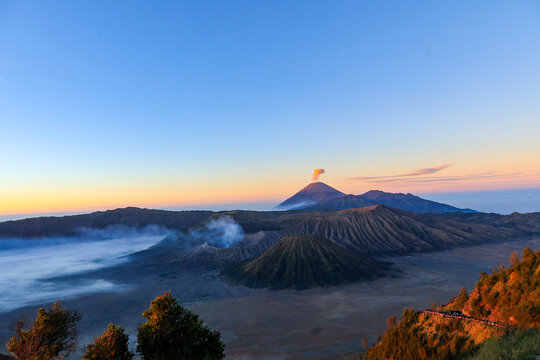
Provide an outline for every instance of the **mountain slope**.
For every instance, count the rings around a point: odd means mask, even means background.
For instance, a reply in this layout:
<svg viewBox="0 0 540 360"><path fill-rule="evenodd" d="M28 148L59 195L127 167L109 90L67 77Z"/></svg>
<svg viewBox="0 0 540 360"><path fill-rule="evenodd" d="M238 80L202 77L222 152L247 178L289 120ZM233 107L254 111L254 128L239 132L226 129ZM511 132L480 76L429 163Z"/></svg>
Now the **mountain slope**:
<svg viewBox="0 0 540 360"><path fill-rule="evenodd" d="M303 210L312 211L333 211L349 209L356 208L360 208L370 206L377 205L377 203L373 201L364 198L360 196L356 195L349 194L349 195L342 196L334 198L322 200L314 204L306 206Z"/></svg>
<svg viewBox="0 0 540 360"><path fill-rule="evenodd" d="M0 238L22 238L56 236L78 236L81 228L103 229L112 226L139 228L154 224L189 235L190 231L198 231L209 219L228 216L241 226L246 235L239 246L222 249L209 246L196 253L184 254L187 243L181 245L167 257L173 263L198 266L222 267L234 262L252 259L260 255L283 237L289 235L320 235L358 253L383 255L433 251L490 242L507 241L540 234L540 213L502 215L474 213L421 214L379 206L371 206L366 208L337 211L226 211L222 212L198 211L169 211L129 208L98 212L84 215L36 218L0 223Z"/></svg>
<svg viewBox="0 0 540 360"><path fill-rule="evenodd" d="M239 264L229 269L225 273L235 281L250 287L288 288L303 289L320 286L335 285L352 282L362 279L371 279L381 274L384 268L382 264L351 252L322 237L306 235L302 236L287 236L282 239L258 258L249 262Z"/></svg>
<svg viewBox="0 0 540 360"><path fill-rule="evenodd" d="M371 190L359 196L371 201L379 205L385 205L389 207L416 212L417 213L435 213L458 212L463 212L467 213L476 211L469 209L463 209L429 200L427 200L409 193L405 194L401 193L389 193L377 190Z"/></svg>
<svg viewBox="0 0 540 360"><path fill-rule="evenodd" d="M401 193L389 193L377 190L372 190L360 195L345 194L321 182L317 182L308 185L297 193L280 204L275 208L285 210L307 210L311 211L318 210L340 210L370 206L375 205L384 205L398 209L412 211L418 213L433 213L438 214L451 212L476 213L476 211L469 209L461 209L446 204L424 199L409 193L405 194Z"/></svg>
<svg viewBox="0 0 540 360"><path fill-rule="evenodd" d="M276 208L286 210L299 209L318 202L319 201L338 197L345 196L345 194L321 182L315 182L308 185L298 192L278 205Z"/></svg>
<svg viewBox="0 0 540 360"><path fill-rule="evenodd" d="M303 219L288 231L293 234L319 235L358 252L374 254L401 254L412 252L433 251L458 246L470 245L485 242L496 239L508 239L514 236L520 236L521 232L510 228L496 227L488 225L459 222L435 215L423 214L416 214L412 212L394 209L381 205L356 209L351 209L328 213L307 213Z"/></svg>
<svg viewBox="0 0 540 360"><path fill-rule="evenodd" d="M214 216L229 216L245 230L244 240L236 247L222 248L205 245L186 252L182 240L185 235L179 234L174 246L165 242L152 252L159 251L160 255L154 258L155 263L164 264L171 267L186 267L223 268L239 262L251 260L261 255L286 235L315 235L322 236L356 253L378 255L406 254L412 252L426 252L498 241L508 241L540 233L534 231L540 222L540 213L505 216L489 216L485 219L488 223L479 223L478 214L461 214L473 216L475 221L457 221L444 215L430 214L416 214L412 212L393 209L383 206L375 206L359 209L351 209L335 212L274 211L270 212L242 211L230 211L214 214ZM514 223L523 223L523 229L515 229ZM149 250L145 256L152 257Z"/></svg>
<svg viewBox="0 0 540 360"><path fill-rule="evenodd" d="M372 190L360 195L349 195L322 200L310 205L303 207L304 210L341 210L376 205L384 205L392 208L416 212L417 213L433 213L437 214L450 212L473 213L476 211L469 209L461 209L452 206L421 198L412 194L394 193L389 193L376 190Z"/></svg>
<svg viewBox="0 0 540 360"><path fill-rule="evenodd" d="M521 334L514 329L535 329L536 338L540 338L540 272L540 251L525 249L521 260L515 259L511 268L496 270L490 275L483 273L481 278L469 294L465 289L447 304L433 310L417 312L411 309L405 309L401 321L397 322L395 316L388 319L389 328L382 337L361 358L366 360L385 359L464 359L471 355L475 355L475 351L487 339L510 334ZM505 356L492 356L488 359L523 359L532 357L514 357L507 354L514 350L519 350L523 343L519 344L503 341ZM540 349L537 343L535 349ZM437 316L442 314L451 316Z"/></svg>

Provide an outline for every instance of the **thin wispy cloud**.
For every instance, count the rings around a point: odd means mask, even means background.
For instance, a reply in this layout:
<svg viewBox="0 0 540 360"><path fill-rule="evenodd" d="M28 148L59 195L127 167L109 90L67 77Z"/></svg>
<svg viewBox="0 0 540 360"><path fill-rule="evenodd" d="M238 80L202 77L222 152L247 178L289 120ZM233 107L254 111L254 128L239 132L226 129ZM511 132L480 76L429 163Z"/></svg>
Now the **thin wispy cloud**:
<svg viewBox="0 0 540 360"><path fill-rule="evenodd" d="M451 165L447 164L445 164L437 167L420 169L414 170L414 171L410 173L405 175L406 176L414 176L430 174L436 173L449 167Z"/></svg>
<svg viewBox="0 0 540 360"><path fill-rule="evenodd" d="M520 172L497 174L488 172L486 173L468 174L460 176L448 176L422 177L420 178L416 177L388 178L376 178L368 181L370 182L381 183L390 183L397 182L411 184L409 183L420 184L447 183L456 182L462 182L474 180L479 180L510 179L522 177L526 175Z"/></svg>
<svg viewBox="0 0 540 360"><path fill-rule="evenodd" d="M425 175L434 174L451 166L448 164L444 164L439 166L427 168L418 169L408 173L384 176L364 177L353 177L348 180L369 181L378 180L393 179L397 179L393 181L395 181L400 178L415 177Z"/></svg>
<svg viewBox="0 0 540 360"><path fill-rule="evenodd" d="M459 175L454 175L442 176L438 174L452 165L446 164L438 166L419 169L406 173L381 176L374 176L352 177L347 180L370 183L387 184L397 184L411 187L412 186L456 184L462 183L483 181L490 182L522 182L534 178L538 178L533 175L522 172L509 172L505 173L489 172L474 173Z"/></svg>

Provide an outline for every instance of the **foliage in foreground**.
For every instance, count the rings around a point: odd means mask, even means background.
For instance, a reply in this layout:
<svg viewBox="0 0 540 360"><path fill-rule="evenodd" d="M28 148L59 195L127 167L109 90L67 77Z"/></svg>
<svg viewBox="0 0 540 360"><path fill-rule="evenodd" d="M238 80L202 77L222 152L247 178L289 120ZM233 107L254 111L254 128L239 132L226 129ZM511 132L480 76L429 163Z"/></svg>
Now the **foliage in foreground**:
<svg viewBox="0 0 540 360"><path fill-rule="evenodd" d="M540 354L540 329L528 329L526 330L518 330L506 333L504 336L497 338L492 338L487 340L482 343L474 354L467 359L470 360L529 360L534 359L534 356Z"/></svg>
<svg viewBox="0 0 540 360"><path fill-rule="evenodd" d="M512 254L510 261L512 266L506 270L503 266L490 275L483 273L480 280L470 294L464 289L448 304L438 309L460 311L469 316L489 320L510 328L533 329L529 332L520 331L510 332L499 338L503 334L499 329L484 325L475 325L459 319L439 318L435 319L415 312L411 309L404 309L401 322L397 323L395 317L388 318L388 331L364 354L363 359L373 360L378 359L442 359L462 359L474 353L473 359L526 359L530 351L540 353L533 345L534 340L537 348L540 342L537 334L540 327L540 252L525 248L521 261L517 254Z"/></svg>
<svg viewBox="0 0 540 360"><path fill-rule="evenodd" d="M7 341L6 345L9 351L13 354L20 360L48 360L53 358L67 356L76 348L77 331L76 324L79 320L80 316L77 312L64 308L60 302L55 302L52 308L48 310L41 308L37 311L37 316L30 329L26 329L27 324L23 319L15 324L15 335Z"/></svg>
<svg viewBox="0 0 540 360"><path fill-rule="evenodd" d="M197 315L182 307L171 294L167 292L153 300L149 308L145 310L142 315L148 320L138 328L138 342L137 349L143 360L176 360L180 359L201 360L220 360L225 357L224 350L225 346L218 331L213 331L206 327ZM77 312L64 308L60 302L55 302L52 308L48 310L40 308L31 328L27 328L25 321L19 321L16 325L15 334L7 343L8 350L19 360L47 360L69 356L76 348L77 331L76 324L80 320L80 316ZM129 350L129 336L122 327L110 323L104 333L86 346L82 360L132 360L135 354ZM8 355L0 354L0 359L16 359Z"/></svg>
<svg viewBox="0 0 540 360"><path fill-rule="evenodd" d="M397 324L395 316L388 319L388 328L381 340L368 350L362 359L369 360L392 359L440 360L455 359L459 354L471 351L474 346L473 342L467 337L463 329L463 325L460 321L453 319L438 327L436 334L429 334L425 332L422 323L419 319L420 314L416 312L412 309L406 308L403 312L401 321Z"/></svg>
<svg viewBox="0 0 540 360"><path fill-rule="evenodd" d="M182 307L172 295L168 292L153 300L149 308L143 312L143 316L148 320L139 327L137 350L144 360L209 359L224 359L224 345L221 340L219 331L213 331L204 325L197 315Z"/></svg>
<svg viewBox="0 0 540 360"><path fill-rule="evenodd" d="M86 346L86 350L82 358L84 360L131 360L134 356L133 352L129 351L128 347L129 341L129 335L125 333L124 329L111 323L102 335Z"/></svg>

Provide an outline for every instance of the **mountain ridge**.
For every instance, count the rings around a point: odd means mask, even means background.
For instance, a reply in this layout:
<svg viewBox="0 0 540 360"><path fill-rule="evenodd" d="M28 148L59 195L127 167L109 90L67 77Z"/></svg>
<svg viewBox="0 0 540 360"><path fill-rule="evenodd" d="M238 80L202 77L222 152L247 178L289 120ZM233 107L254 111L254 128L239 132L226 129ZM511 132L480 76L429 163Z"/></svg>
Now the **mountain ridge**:
<svg viewBox="0 0 540 360"><path fill-rule="evenodd" d="M308 213L290 229L291 233L319 235L359 253L380 255L387 254L402 254L412 252L419 252L434 251L459 246L464 246L478 244L488 241L493 238L502 239L507 239L521 232L499 226L495 226L487 224L461 222L445 218L435 214L419 214L412 212L388 207L384 205L374 205L368 207L342 210L333 212L318 212Z"/></svg>
<svg viewBox="0 0 540 360"><path fill-rule="evenodd" d="M477 211L470 209L463 209L419 197L410 193L390 193L379 190L371 190L359 195L349 194L345 194L321 182L317 183L312 183L278 205L276 209L297 210L305 210L312 211L321 210L325 211L332 210L341 210L351 208L357 208L375 205L384 205L398 209L412 211L418 213L433 213L437 214L450 212L473 213Z"/></svg>
<svg viewBox="0 0 540 360"><path fill-rule="evenodd" d="M0 222L0 237L35 238L50 236L76 236L81 228L104 229L110 226L122 226L134 228L143 228L149 225L161 226L171 230L185 230L203 221L212 215L213 211L175 211L151 209L132 207L127 207L76 215L54 216L47 216Z"/></svg>

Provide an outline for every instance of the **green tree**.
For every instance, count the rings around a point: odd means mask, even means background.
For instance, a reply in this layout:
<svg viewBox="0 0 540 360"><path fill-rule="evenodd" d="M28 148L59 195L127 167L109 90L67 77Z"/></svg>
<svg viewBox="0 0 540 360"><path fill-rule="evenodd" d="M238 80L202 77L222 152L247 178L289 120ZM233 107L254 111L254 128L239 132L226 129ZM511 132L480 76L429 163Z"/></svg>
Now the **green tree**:
<svg viewBox="0 0 540 360"><path fill-rule="evenodd" d="M124 329L111 323L100 337L94 339L92 343L87 345L82 358L84 360L131 360L135 354L128 349L129 335L125 333Z"/></svg>
<svg viewBox="0 0 540 360"><path fill-rule="evenodd" d="M219 331L213 331L206 327L197 315L182 307L170 293L166 292L152 301L150 307L141 315L148 320L138 328L138 341L137 350L144 360L169 360L190 359L197 360L224 359L224 345L221 340Z"/></svg>
<svg viewBox="0 0 540 360"><path fill-rule="evenodd" d="M26 322L23 320L17 322L15 328L15 335L7 341L6 348L20 360L48 360L57 357L61 357L69 355L76 348L77 331L76 324L80 320L80 316L77 312L64 308L61 303L56 301L51 309L47 310L43 308L38 309L36 318L31 328L26 329Z"/></svg>

